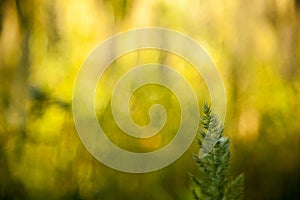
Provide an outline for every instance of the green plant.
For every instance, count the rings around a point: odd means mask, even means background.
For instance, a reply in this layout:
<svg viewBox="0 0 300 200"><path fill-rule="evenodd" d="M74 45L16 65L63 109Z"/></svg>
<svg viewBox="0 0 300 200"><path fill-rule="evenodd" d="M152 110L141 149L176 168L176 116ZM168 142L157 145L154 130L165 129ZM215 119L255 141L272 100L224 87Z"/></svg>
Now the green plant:
<svg viewBox="0 0 300 200"><path fill-rule="evenodd" d="M205 136L209 134L210 138L217 137L217 141L212 149L208 152L206 156L202 158L198 155L193 155L194 158L199 167L200 175L197 177L191 174L189 174L195 186L193 189L193 195L196 200L238 200L243 199L244 182L244 178L242 174L232 181L229 176L230 150L230 139L223 136L223 125L219 121L209 106L206 103L204 106L204 115L202 121L202 125L199 130L199 137L197 141L201 148L202 144L203 146Z"/></svg>

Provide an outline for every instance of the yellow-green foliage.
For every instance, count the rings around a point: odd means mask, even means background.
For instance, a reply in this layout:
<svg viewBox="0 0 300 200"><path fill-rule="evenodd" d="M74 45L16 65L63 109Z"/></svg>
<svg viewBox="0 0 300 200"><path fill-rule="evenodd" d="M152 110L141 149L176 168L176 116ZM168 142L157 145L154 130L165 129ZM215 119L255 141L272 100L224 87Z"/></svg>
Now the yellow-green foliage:
<svg viewBox="0 0 300 200"><path fill-rule="evenodd" d="M174 29L191 37L203 46L216 64L224 81L227 97L226 129L232 141L232 168L235 172L244 171L247 178L246 199L288 199L297 198L299 183L296 174L299 174L299 150L300 86L299 63L300 57L299 2L291 0L254 0L250 1L230 0L52 0L0 0L0 199L61 199L132 199L133 195L137 199L193 199L188 187L190 179L185 175L187 171L193 172L197 170L189 155L198 148L196 143L176 162L164 169L149 174L137 175L120 173L101 164L90 155L80 141L75 128L71 111L73 86L77 72L90 51L103 41L114 34L136 28L153 26ZM168 143L172 138L179 123L177 101L169 91L154 85L149 85L137 91L130 101L131 116L135 122L142 125L148 122L147 108L157 102L163 104L170 115L162 132L149 140L132 140L118 129L111 118L110 107L110 92L120 76L136 65L155 62L169 65L187 78L200 100L199 106L210 97L203 80L188 62L178 56L156 50L144 50L128 53L112 64L99 82L95 97L95 104L97 115L112 141L124 148L139 152L152 151Z"/></svg>

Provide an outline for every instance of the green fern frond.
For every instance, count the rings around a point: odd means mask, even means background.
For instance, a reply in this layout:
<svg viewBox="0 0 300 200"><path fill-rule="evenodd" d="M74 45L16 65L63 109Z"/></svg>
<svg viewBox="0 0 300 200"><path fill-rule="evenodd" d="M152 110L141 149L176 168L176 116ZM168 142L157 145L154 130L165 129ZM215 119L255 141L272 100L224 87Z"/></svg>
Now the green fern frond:
<svg viewBox="0 0 300 200"><path fill-rule="evenodd" d="M211 107L207 104L204 105L204 111L201 126L199 130L199 137L197 141L200 147L203 145L204 140L211 139L215 139L217 136L217 141L212 149L208 153L204 158L200 158L199 155L192 155L199 168L200 175L197 177L191 174L189 175L195 186L193 190L194 199L205 200L238 200L243 199L243 192L244 188L243 175L238 176L235 180L230 180L229 177L230 151L230 139L223 136L224 127L219 121L216 115L212 111Z"/></svg>

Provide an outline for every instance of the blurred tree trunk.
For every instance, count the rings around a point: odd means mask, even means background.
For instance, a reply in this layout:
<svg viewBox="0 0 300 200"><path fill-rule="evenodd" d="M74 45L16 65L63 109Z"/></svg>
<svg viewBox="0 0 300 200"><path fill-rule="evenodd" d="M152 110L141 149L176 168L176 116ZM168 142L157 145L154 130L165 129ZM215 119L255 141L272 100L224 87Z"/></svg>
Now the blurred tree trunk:
<svg viewBox="0 0 300 200"><path fill-rule="evenodd" d="M20 131L23 136L25 136L26 119L27 117L26 106L28 103L28 80L30 61L30 50L29 46L30 34L30 20L33 17L27 16L33 12L27 9L34 7L29 2L25 2L16 0L15 3L19 24L19 32L21 40L19 45L20 47L20 57L15 59L18 59L17 65L15 68L14 76L10 87L10 97L8 110L9 118L9 123L15 127Z"/></svg>

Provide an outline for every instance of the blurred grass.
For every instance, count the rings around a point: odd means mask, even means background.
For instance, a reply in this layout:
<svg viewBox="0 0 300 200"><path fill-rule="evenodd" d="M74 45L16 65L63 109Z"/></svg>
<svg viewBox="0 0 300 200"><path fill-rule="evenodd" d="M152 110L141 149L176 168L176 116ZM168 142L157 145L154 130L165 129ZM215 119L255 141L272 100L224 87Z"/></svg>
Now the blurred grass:
<svg viewBox="0 0 300 200"><path fill-rule="evenodd" d="M1 0L0 5L0 164L0 199L33 199L45 197L52 199L132 199L133 194L136 199L192 199L187 171L196 173L197 169L191 158L191 154L198 151L195 144L176 162L164 169L151 173L142 175L121 173L106 167L93 158L82 145L77 135L72 117L71 106L73 83L80 66L90 51L102 41L113 34L139 27L156 26L174 29L192 37L206 49L218 67L224 80L227 94L227 112L225 133L232 138L233 164L233 174L245 173L245 199L299 199L299 156L300 78L299 69L300 63L299 2L290 0L244 1L233 0L227 1L216 0L210 1L198 0L184 1L156 0L152 1L122 0L80 0L58 1L36 0L26 1ZM178 124L178 116L172 115L178 108L176 100L168 90L152 85L139 89L131 100L132 117L139 124L147 123L146 109L154 103L161 102L170 114L163 132L147 141L132 141L119 130L114 123L108 106L110 101L109 93L119 77L133 66L146 63L160 62L171 66L187 78L200 99L199 106L209 97L205 84L188 63L176 56L168 53L151 50L144 50L125 55L113 63L99 83L96 98L98 118L108 132L116 131L117 135L109 135L113 141L122 147L137 151L150 151L166 144L171 139Z"/></svg>

